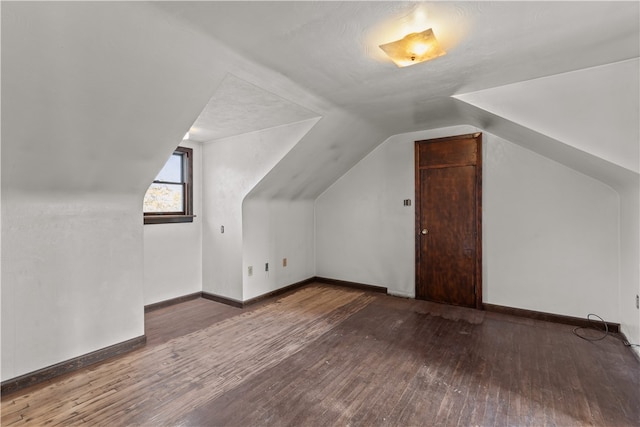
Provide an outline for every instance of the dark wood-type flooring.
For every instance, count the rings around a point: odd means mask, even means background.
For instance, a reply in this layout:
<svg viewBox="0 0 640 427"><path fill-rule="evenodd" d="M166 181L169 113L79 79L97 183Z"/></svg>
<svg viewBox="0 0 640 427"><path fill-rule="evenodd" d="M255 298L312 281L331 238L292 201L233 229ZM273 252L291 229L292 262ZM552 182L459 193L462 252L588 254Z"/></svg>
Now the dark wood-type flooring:
<svg viewBox="0 0 640 427"><path fill-rule="evenodd" d="M2 398L1 426L33 425L170 426L560 426L640 426L640 364L614 335L594 343L578 339L567 326L318 284L314 284L242 310L201 298L146 313L146 347Z"/></svg>

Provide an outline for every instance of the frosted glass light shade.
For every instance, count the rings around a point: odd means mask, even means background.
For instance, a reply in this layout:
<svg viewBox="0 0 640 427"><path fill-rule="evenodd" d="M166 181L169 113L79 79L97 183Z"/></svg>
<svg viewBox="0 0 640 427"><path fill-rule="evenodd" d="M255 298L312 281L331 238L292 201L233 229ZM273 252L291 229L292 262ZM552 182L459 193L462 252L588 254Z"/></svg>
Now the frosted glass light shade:
<svg viewBox="0 0 640 427"><path fill-rule="evenodd" d="M432 29L428 29L422 32L409 34L400 40L385 44L379 46L392 60L398 67L403 67L433 59L446 54L446 53L439 45L433 33Z"/></svg>

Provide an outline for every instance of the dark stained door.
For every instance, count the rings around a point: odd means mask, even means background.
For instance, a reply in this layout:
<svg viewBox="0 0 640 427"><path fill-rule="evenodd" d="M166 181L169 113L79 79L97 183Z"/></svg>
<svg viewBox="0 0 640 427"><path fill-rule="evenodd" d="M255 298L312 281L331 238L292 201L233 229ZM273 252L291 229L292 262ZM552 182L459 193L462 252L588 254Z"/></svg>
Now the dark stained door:
<svg viewBox="0 0 640 427"><path fill-rule="evenodd" d="M416 298L466 307L481 307L481 133L416 142Z"/></svg>

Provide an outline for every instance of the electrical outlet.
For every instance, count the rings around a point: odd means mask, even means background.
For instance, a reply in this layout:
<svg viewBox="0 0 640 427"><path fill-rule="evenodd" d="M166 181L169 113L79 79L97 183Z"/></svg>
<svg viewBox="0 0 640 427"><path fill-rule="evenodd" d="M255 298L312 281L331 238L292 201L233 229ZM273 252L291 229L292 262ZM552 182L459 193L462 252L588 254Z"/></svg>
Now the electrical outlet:
<svg viewBox="0 0 640 427"><path fill-rule="evenodd" d="M253 268L252 266L248 266L248 276L252 276L253 274Z"/></svg>
<svg viewBox="0 0 640 427"><path fill-rule="evenodd" d="M265 263L265 272L268 272L269 270L269 263Z"/></svg>
<svg viewBox="0 0 640 427"><path fill-rule="evenodd" d="M636 308L639 309L640 309L640 296L638 295L636 295Z"/></svg>
<svg viewBox="0 0 640 427"><path fill-rule="evenodd" d="M287 267L287 258L283 258L283 259L282 263L283 267Z"/></svg>

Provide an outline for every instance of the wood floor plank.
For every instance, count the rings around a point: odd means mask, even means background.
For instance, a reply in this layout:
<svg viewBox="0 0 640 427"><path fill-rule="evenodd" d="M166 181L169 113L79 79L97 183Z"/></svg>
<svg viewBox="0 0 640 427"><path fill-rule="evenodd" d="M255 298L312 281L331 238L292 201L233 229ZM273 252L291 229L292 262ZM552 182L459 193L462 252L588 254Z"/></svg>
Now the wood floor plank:
<svg viewBox="0 0 640 427"><path fill-rule="evenodd" d="M20 393L2 397L2 425L180 426L417 426L421 425L536 426L640 426L640 364L613 335L596 343L583 341L571 333L571 327L365 292L316 283L247 309L230 308L208 300L194 300L146 313L147 346L133 352L66 375Z"/></svg>

